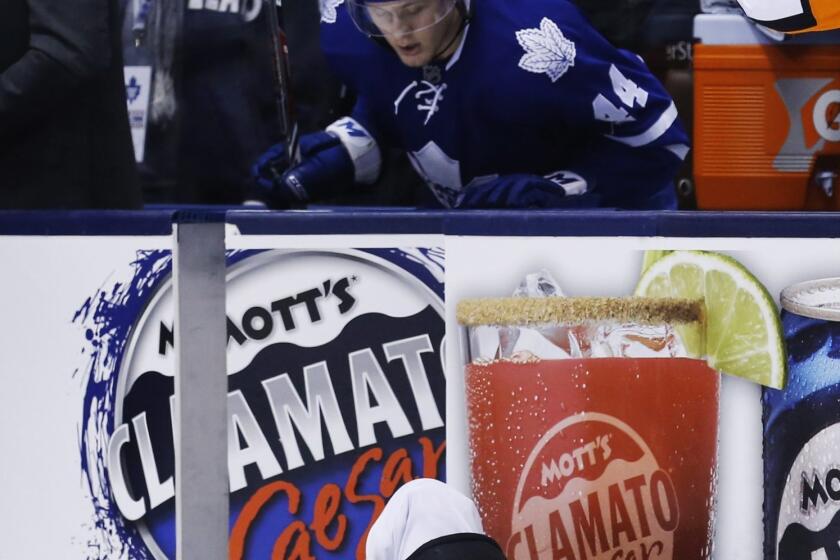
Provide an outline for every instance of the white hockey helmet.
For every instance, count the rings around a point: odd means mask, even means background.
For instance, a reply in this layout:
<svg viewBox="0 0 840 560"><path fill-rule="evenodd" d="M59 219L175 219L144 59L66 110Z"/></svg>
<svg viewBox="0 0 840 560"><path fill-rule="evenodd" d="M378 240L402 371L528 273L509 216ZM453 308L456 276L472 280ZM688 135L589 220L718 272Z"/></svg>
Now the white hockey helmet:
<svg viewBox="0 0 840 560"><path fill-rule="evenodd" d="M436 25L442 21L457 7L463 14L467 13L470 0L346 0L350 16L361 32L370 37L399 36L424 30Z"/></svg>

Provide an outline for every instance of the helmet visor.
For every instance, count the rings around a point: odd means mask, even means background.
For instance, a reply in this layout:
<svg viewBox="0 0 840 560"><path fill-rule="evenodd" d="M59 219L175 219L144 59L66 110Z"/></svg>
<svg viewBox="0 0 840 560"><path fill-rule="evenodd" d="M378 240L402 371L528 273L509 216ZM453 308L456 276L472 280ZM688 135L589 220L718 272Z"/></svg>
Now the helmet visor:
<svg viewBox="0 0 840 560"><path fill-rule="evenodd" d="M379 37L390 36L398 37L427 29L439 23L448 16L454 7L457 0L393 0L389 1L367 0L347 0L348 10L356 26L366 35Z"/></svg>

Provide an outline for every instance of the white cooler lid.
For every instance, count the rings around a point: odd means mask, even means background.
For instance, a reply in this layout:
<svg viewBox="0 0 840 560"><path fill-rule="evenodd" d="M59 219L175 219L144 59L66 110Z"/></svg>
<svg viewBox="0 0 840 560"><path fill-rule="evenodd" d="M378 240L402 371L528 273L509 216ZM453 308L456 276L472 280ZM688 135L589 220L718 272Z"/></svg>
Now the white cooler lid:
<svg viewBox="0 0 840 560"><path fill-rule="evenodd" d="M788 45L840 45L840 31L829 31L809 33L794 35L787 35L784 41L776 41L759 29L757 25L746 17L734 14L698 14L694 20L694 38L705 45L750 45L765 44Z"/></svg>

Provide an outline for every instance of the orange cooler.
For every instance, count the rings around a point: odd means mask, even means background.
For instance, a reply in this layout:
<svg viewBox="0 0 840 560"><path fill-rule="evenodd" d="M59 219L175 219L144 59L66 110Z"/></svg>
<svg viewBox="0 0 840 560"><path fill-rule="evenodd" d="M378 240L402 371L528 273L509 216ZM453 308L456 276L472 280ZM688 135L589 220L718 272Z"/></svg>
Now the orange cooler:
<svg viewBox="0 0 840 560"><path fill-rule="evenodd" d="M840 155L840 35L834 32L807 35L780 42L773 41L747 20L737 15L702 15L695 18L694 77L695 108L694 117L694 167L697 204L699 209L740 210L805 210L809 184L816 160ZM826 195L832 196L830 183Z"/></svg>

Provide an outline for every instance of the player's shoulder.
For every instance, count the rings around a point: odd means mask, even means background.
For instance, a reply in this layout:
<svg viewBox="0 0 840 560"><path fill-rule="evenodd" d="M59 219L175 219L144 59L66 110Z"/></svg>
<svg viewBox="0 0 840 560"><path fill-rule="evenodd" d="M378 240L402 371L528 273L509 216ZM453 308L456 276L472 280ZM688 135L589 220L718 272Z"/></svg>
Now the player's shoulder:
<svg viewBox="0 0 840 560"><path fill-rule="evenodd" d="M493 50L502 56L513 57L521 61L519 68L544 67L547 61L543 54L551 51L562 58L561 65L551 65L563 71L551 78L553 83L561 75L566 73L564 69L566 62L570 69L581 62L575 54L584 51L596 56L603 56L604 40L570 0L481 0L475 7L476 24L483 26L479 41L485 45L493 45Z"/></svg>
<svg viewBox="0 0 840 560"><path fill-rule="evenodd" d="M476 5L475 14L477 51L481 53L493 52L494 76L507 72L511 74L513 88L520 88L519 78L528 77L529 96L535 100L544 99L550 106L559 103L555 94L554 86L562 77L562 83L567 85L580 79L589 79L585 68L592 60L603 57L600 38L574 4L566 0L482 0ZM581 56L584 51L588 56Z"/></svg>

